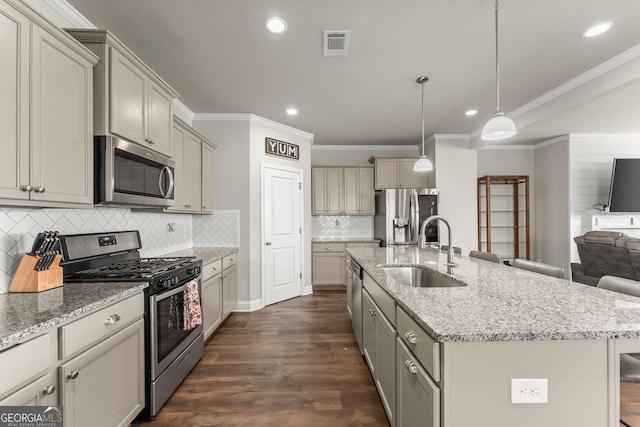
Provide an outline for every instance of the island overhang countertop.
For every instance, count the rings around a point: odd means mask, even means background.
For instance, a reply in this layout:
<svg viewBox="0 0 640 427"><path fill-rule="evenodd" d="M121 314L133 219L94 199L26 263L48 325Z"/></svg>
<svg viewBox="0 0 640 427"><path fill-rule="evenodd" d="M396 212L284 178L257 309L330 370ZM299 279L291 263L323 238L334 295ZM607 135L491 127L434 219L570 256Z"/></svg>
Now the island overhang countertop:
<svg viewBox="0 0 640 427"><path fill-rule="evenodd" d="M397 303L403 309L435 340L441 342L523 341L542 340L589 340L623 338L640 339L640 298L626 295L482 260L456 255L453 277L465 283L465 287L443 288L417 288L402 284L387 275L379 266L393 264L425 266L446 275L446 252L414 247L386 247L382 248L346 248L349 254Z"/></svg>

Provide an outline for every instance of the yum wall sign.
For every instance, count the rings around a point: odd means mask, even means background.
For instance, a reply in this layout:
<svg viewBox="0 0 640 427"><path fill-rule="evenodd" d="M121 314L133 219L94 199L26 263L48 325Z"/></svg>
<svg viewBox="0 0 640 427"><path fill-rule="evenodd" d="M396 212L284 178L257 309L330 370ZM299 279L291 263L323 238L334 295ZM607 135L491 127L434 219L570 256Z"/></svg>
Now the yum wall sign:
<svg viewBox="0 0 640 427"><path fill-rule="evenodd" d="M299 146L297 145L266 137L265 140L265 153L279 156L292 159L299 159Z"/></svg>

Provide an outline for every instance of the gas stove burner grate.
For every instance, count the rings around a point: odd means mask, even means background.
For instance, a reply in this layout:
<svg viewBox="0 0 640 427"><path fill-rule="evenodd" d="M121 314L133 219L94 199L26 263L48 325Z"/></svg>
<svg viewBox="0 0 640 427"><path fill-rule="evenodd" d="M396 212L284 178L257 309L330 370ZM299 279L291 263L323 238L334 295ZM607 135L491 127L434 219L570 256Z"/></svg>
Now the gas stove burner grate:
<svg viewBox="0 0 640 427"><path fill-rule="evenodd" d="M142 258L126 260L78 271L68 276L67 279L84 279L117 280L148 279L167 272L175 270L183 266L193 263L194 257L175 257L171 258Z"/></svg>

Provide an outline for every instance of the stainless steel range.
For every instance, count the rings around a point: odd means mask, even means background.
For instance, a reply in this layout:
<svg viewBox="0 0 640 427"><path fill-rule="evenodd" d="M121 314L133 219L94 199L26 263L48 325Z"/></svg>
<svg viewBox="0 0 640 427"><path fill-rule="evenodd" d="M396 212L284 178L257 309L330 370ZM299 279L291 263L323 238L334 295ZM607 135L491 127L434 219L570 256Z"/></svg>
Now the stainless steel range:
<svg viewBox="0 0 640 427"><path fill-rule="evenodd" d="M119 232L67 235L60 237L63 255L64 281L72 282L147 281L150 286L146 289L145 318L145 361L146 405L138 420L152 420L171 395L202 357L204 351L203 328L201 322L199 298L196 302L193 297L200 294L202 261L194 257L154 258L141 258L139 252L142 246L139 231L119 231Z"/></svg>

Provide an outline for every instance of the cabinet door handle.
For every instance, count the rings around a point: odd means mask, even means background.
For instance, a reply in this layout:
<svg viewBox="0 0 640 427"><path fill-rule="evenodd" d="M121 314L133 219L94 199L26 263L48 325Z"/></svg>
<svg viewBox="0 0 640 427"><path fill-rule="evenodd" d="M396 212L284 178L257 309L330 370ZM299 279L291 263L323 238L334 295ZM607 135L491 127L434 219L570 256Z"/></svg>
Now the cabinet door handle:
<svg viewBox="0 0 640 427"><path fill-rule="evenodd" d="M405 360L405 366L408 371L413 374L417 374L418 370L413 361L409 360Z"/></svg>
<svg viewBox="0 0 640 427"><path fill-rule="evenodd" d="M409 331L405 333L404 336L407 341L412 344L416 344L417 342L417 337L413 331Z"/></svg>
<svg viewBox="0 0 640 427"><path fill-rule="evenodd" d="M212 267L211 270L212 272L216 272L218 270L214 267Z"/></svg>
<svg viewBox="0 0 640 427"><path fill-rule="evenodd" d="M46 190L46 188L41 186L38 186L33 189L34 192L39 193L44 193Z"/></svg>
<svg viewBox="0 0 640 427"><path fill-rule="evenodd" d="M121 319L121 317L120 316L116 314L112 314L104 321L104 325L110 325L115 323Z"/></svg>
<svg viewBox="0 0 640 427"><path fill-rule="evenodd" d="M55 385L50 385L42 389L42 394L46 395L50 395L54 393L56 389Z"/></svg>
<svg viewBox="0 0 640 427"><path fill-rule="evenodd" d="M67 376L68 379L75 379L79 376L79 372L78 371L74 371L70 373Z"/></svg>
<svg viewBox="0 0 640 427"><path fill-rule="evenodd" d="M21 191L28 192L29 192L33 191L33 187L30 185L23 185L20 187Z"/></svg>

